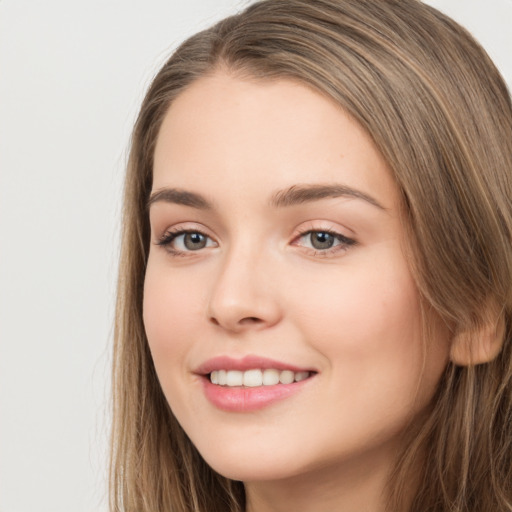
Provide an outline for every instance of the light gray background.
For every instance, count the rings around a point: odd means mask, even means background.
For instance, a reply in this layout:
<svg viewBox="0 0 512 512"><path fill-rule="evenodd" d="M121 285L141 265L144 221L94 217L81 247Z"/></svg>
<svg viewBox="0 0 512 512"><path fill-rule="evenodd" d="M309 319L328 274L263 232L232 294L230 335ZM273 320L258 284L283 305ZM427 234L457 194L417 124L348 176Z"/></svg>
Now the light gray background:
<svg viewBox="0 0 512 512"><path fill-rule="evenodd" d="M105 492L110 358L121 188L130 129L144 90L158 67L180 40L250 2L244 0L21 0L0 0L0 512L106 512ZM512 81L512 0L434 0L430 2L468 27L488 50L511 85Z"/></svg>

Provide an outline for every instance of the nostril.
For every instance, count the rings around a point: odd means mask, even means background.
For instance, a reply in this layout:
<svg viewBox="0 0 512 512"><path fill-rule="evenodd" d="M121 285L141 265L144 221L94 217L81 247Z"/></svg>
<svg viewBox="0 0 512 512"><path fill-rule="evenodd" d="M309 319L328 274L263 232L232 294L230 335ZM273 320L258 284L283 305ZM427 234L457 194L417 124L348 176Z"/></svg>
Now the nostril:
<svg viewBox="0 0 512 512"><path fill-rule="evenodd" d="M246 324L261 323L263 320L259 318L255 317L247 317L240 320L240 324Z"/></svg>
<svg viewBox="0 0 512 512"><path fill-rule="evenodd" d="M261 323L264 321L263 320L257 317L245 317L236 322L240 325L253 324L257 323ZM221 322L214 317L210 317L210 322L211 322L215 325L221 325Z"/></svg>

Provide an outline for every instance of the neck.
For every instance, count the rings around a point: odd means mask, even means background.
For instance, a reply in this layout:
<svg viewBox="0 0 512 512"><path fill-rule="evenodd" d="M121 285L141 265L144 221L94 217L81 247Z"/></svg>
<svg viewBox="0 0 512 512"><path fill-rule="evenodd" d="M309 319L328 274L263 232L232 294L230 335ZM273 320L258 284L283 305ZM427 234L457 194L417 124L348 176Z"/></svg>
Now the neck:
<svg viewBox="0 0 512 512"><path fill-rule="evenodd" d="M278 480L250 482L245 483L247 502L246 512L308 512L332 512L333 510L345 512L385 512L386 508L387 483L392 469L389 454L374 452L365 456L336 465L313 469L307 472L302 472L298 475Z"/></svg>

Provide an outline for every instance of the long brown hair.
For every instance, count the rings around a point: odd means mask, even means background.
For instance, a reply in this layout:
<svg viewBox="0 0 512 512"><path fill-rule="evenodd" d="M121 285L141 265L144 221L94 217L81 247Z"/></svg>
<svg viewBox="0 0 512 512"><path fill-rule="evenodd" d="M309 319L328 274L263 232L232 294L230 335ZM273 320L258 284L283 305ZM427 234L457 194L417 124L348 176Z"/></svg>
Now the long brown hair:
<svg viewBox="0 0 512 512"><path fill-rule="evenodd" d="M456 332L465 332L470 345L484 325L494 325L502 348L497 357L484 364L448 365L427 416L411 427L403 452L397 455L396 469L389 484L389 510L403 510L410 472L421 456L421 475L409 511L497 512L512 511L512 106L507 88L488 56L466 31L438 11L415 0L263 0L185 41L158 73L146 95L134 129L126 181L113 371L114 405L111 468L111 508L113 512L241 512L245 508L243 485L218 475L206 465L174 417L161 391L149 352L142 319L143 285L149 246L149 226L146 205L152 182L153 153L160 125L171 102L192 82L221 68L240 75L261 79L288 78L297 80L332 98L367 130L391 168L403 199L407 248L426 314L436 314Z"/></svg>

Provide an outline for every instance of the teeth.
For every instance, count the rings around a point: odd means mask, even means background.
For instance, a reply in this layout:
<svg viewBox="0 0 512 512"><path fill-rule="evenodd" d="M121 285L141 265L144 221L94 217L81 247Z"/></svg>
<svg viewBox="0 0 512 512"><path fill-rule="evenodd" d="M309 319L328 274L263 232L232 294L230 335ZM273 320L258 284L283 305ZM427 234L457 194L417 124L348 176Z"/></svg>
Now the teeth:
<svg viewBox="0 0 512 512"><path fill-rule="evenodd" d="M259 369L252 369L243 372L236 370L216 370L211 372L210 377L210 381L214 384L231 387L239 387L243 386L248 387L270 386L280 384L290 384L294 382L299 382L306 379L311 375L308 371L295 372L288 370L267 369L263 370Z"/></svg>
<svg viewBox="0 0 512 512"><path fill-rule="evenodd" d="M263 385L263 372L258 369L253 369L255 370L250 370L243 372L243 385L249 387L255 387Z"/></svg>
<svg viewBox="0 0 512 512"><path fill-rule="evenodd" d="M309 376L309 372L305 371L301 372L299 372L295 373L295 382L299 382L308 378Z"/></svg>
<svg viewBox="0 0 512 512"><path fill-rule="evenodd" d="M263 373L263 385L275 385L279 383L279 376L280 372L278 370L272 369L266 369Z"/></svg>
<svg viewBox="0 0 512 512"><path fill-rule="evenodd" d="M294 382L294 372L287 370L285 370L280 373L279 380L281 384L289 384L293 382Z"/></svg>
<svg viewBox="0 0 512 512"><path fill-rule="evenodd" d="M243 384L243 380L244 374L240 371L231 370L227 372L226 383L227 386L242 386Z"/></svg>

